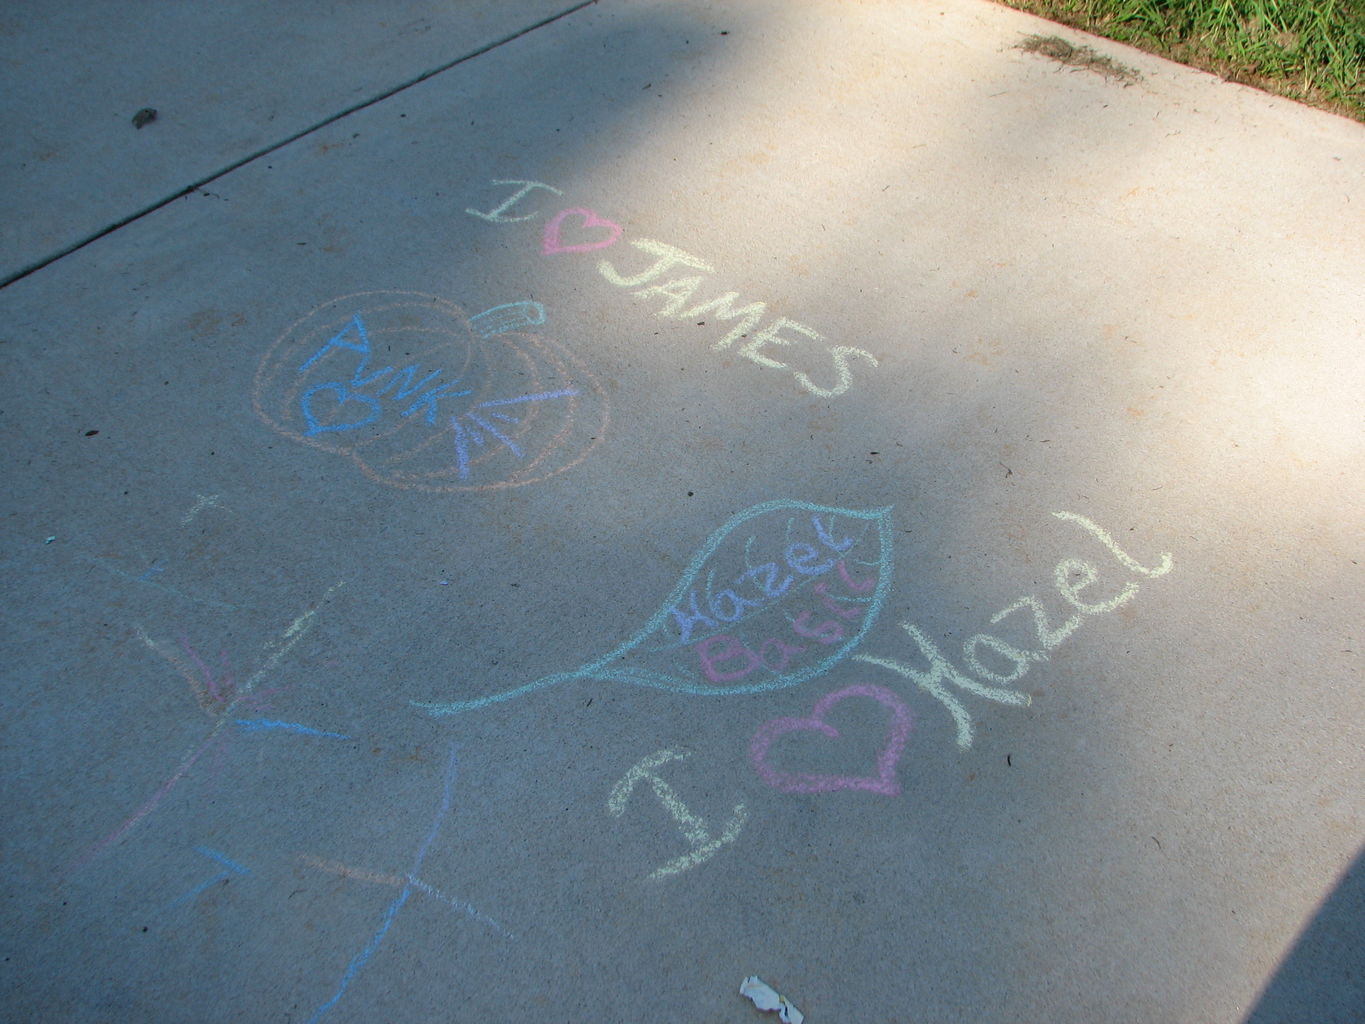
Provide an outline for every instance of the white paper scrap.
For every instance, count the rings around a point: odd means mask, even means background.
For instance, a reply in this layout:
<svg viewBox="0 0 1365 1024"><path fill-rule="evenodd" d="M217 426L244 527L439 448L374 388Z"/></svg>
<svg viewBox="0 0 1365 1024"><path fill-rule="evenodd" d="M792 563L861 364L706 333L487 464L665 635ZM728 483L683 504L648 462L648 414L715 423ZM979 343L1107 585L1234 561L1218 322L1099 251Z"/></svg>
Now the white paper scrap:
<svg viewBox="0 0 1365 1024"><path fill-rule="evenodd" d="M740 985L740 994L750 999L761 1010L777 1012L783 1024L803 1024L804 1016L795 1006L756 976L749 976Z"/></svg>

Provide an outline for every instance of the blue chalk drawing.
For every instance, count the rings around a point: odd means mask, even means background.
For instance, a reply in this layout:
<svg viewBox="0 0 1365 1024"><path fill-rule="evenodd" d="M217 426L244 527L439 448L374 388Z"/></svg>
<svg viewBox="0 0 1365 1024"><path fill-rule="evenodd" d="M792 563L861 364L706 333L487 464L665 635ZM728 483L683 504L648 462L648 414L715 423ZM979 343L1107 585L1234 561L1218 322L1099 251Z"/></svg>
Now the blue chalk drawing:
<svg viewBox="0 0 1365 1024"><path fill-rule="evenodd" d="M542 325L546 318L544 306L537 302L524 300L493 307L471 318L470 325L485 339L525 327Z"/></svg>
<svg viewBox="0 0 1365 1024"><path fill-rule="evenodd" d="M309 1024L319 1022L343 996L353 979L379 948L399 912L412 894L416 877L427 854L434 843L450 810L457 771L457 745L451 744L444 774L441 802L426 836L417 851L407 882L386 910L379 927L367 945L348 964L332 997L322 1004L309 1019Z"/></svg>
<svg viewBox="0 0 1365 1024"><path fill-rule="evenodd" d="M467 396L471 390L452 392L459 379L435 385L422 392L444 372L439 368L414 381L422 371L419 364L411 364L395 371L392 365L369 372L369 361L371 353L369 337L361 314L353 315L345 327L326 342L298 368L297 374L302 375L332 350L346 350L360 355L360 362L352 372L349 382L331 381L314 386L303 393L300 399L300 408L307 425L306 436L355 430L374 422L383 415L378 397L387 397L399 403L418 396L401 414L406 418L426 406L426 423L435 425L438 398ZM315 396L322 392L331 392L334 397L333 414L351 402L360 403L354 412L326 424L317 412ZM371 394L364 390L381 381L385 382Z"/></svg>
<svg viewBox="0 0 1365 1024"><path fill-rule="evenodd" d="M851 654L875 623L889 593L893 574L893 537L890 508L855 510L789 500L777 500L755 505L735 515L712 534L692 558L674 589L636 635L605 655L573 671L552 674L513 689L474 699L444 702L410 702L435 717L481 708L571 681L591 679L635 685L677 693L708 696L749 694L791 687L821 675ZM696 670L616 664L630 656L675 659L682 648L674 631L678 620L677 608L691 605L699 578L709 599L715 568L706 573L711 558L732 534L763 516L786 521L789 537L794 514L808 515L819 540L829 544L841 518L869 523L872 544L867 539L835 548L846 560L857 554L857 564L876 568L876 587L868 598L861 600L861 622L853 635L843 635L837 644L827 638L820 642L830 648L824 656L786 671L766 666L758 679L725 685L699 678ZM814 548L810 545L794 544L791 548ZM745 544L747 566L750 543Z"/></svg>
<svg viewBox="0 0 1365 1024"><path fill-rule="evenodd" d="M137 577L103 559L78 552L78 557L105 570L110 573L127 581L141 583L184 601L199 603L227 611L236 611L238 606L233 604L185 592L173 587L159 583L149 575L150 570Z"/></svg>
<svg viewBox="0 0 1365 1024"><path fill-rule="evenodd" d="M246 876L251 874L250 869L233 860L221 852L205 847L197 847L196 852L217 862L228 869L217 874L171 902L170 907L174 907L193 900L207 889L228 879L234 874Z"/></svg>
<svg viewBox="0 0 1365 1024"><path fill-rule="evenodd" d="M342 384L333 382L316 386L303 393L300 400L301 409L307 423L307 435L312 436L322 433L353 430L367 425L380 418L381 412L379 403L375 398L349 390ZM359 402L367 411L360 417L324 425L319 422L313 408L313 396L324 391L330 391L335 394L338 408L352 401Z"/></svg>
<svg viewBox="0 0 1365 1024"><path fill-rule="evenodd" d="M564 397L572 397L578 395L579 391L575 387L551 392L545 392L541 393L487 401L479 404L476 408L489 408L529 402L537 402Z"/></svg>
<svg viewBox="0 0 1365 1024"><path fill-rule="evenodd" d="M461 414L479 429L468 429L460 424L461 416L452 416L449 421L453 433L458 472L460 480L467 480L469 476L469 444L484 447L484 438L480 430L486 432L507 447L516 458L524 459L524 452L514 441L488 420L494 419L513 424L519 423L520 419L501 412L489 412L486 417L472 411ZM535 403L561 398L578 396L579 392L575 387L555 391L486 401L476 404L473 409L490 409L525 403Z"/></svg>
<svg viewBox="0 0 1365 1024"><path fill-rule="evenodd" d="M509 448L517 458L523 458L524 454L512 439L503 434L496 426L477 414L473 412L466 414L469 420L486 431ZM494 414L496 418L502 419L512 422L518 422L513 418L498 414ZM458 427L457 423L452 425Z"/></svg>
<svg viewBox="0 0 1365 1024"><path fill-rule="evenodd" d="M271 730L282 730L309 736L347 740L354 738L347 735L317 729L300 724L281 721L264 719L235 719L234 723L245 732L255 732Z"/></svg>
<svg viewBox="0 0 1365 1024"><path fill-rule="evenodd" d="M375 379L391 368L387 368L362 383L358 377L366 367L370 350L368 335L360 315L356 313L344 328L331 338L298 368L298 373L302 374L334 348L342 348L362 354L362 361L353 378L354 386L361 387ZM347 333L353 330L358 340L353 342L344 340Z"/></svg>

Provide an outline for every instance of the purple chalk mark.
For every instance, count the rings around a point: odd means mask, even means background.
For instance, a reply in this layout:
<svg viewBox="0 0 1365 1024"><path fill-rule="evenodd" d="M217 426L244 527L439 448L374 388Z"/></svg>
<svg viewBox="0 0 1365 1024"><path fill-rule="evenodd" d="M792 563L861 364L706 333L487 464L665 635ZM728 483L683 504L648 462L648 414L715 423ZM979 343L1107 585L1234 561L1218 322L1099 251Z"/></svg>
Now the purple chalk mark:
<svg viewBox="0 0 1365 1024"><path fill-rule="evenodd" d="M460 480L469 479L469 442L481 447L486 444L480 430L464 428L459 422L459 418L452 416L449 421L453 431L458 473ZM579 392L574 388L487 401L476 404L475 409L487 409L516 404L545 401L550 399L576 396ZM514 440L487 419L473 412L463 414L475 425L495 438L504 445L519 459L524 458L524 453ZM517 418L496 412L489 412L489 417L508 423L516 424L520 422Z"/></svg>
<svg viewBox="0 0 1365 1024"><path fill-rule="evenodd" d="M771 720L760 727L751 741L751 758L757 774L769 785L784 792L807 794L859 790L890 796L900 795L901 788L895 769L907 743L912 724L910 711L896 693L885 688L869 684L859 684L828 694L815 704L810 718L787 717ZM824 720L827 714L837 704L854 696L875 699L892 713L886 743L877 758L875 776L852 776L786 772L775 768L768 761L769 748L779 737L796 732L815 732L832 739L840 738L840 732Z"/></svg>
<svg viewBox="0 0 1365 1024"><path fill-rule="evenodd" d="M856 583L850 576L843 560L839 560L836 566L839 576L853 593L867 593L875 589L878 580L875 576L870 580Z"/></svg>
<svg viewBox="0 0 1365 1024"><path fill-rule="evenodd" d="M219 736L226 719L221 719L205 740L185 757L170 778L149 797L134 813L112 832L91 847L66 870L66 875L80 870L102 852L118 841L154 810L210 747Z"/></svg>
<svg viewBox="0 0 1365 1024"><path fill-rule="evenodd" d="M495 426L476 414L468 413L469 418L508 447L517 458L523 458L524 454L512 439L503 434Z"/></svg>
<svg viewBox="0 0 1365 1024"><path fill-rule="evenodd" d="M468 436L455 417L451 417L450 422L454 435L454 441L457 459L458 475L461 480L467 480L469 476L469 464L467 442Z"/></svg>
<svg viewBox="0 0 1365 1024"><path fill-rule="evenodd" d="M542 251L545 255L560 253L581 253L603 249L615 244L624 232L621 226L601 217L593 211L585 208L571 208L560 211L547 222L544 230ZM608 232L608 237L594 241L566 244L561 240L561 230L563 222L570 217L579 217L583 220L582 229L605 228Z"/></svg>
<svg viewBox="0 0 1365 1024"><path fill-rule="evenodd" d="M225 650L220 649L220 659L221 677L216 680L212 671L190 644L187 637L182 635L181 640L182 649L202 674L204 685L214 702L225 705L232 699L235 688L231 668ZM221 681L223 690L218 689Z"/></svg>
<svg viewBox="0 0 1365 1024"><path fill-rule="evenodd" d="M215 702L220 702L221 700L215 681L210 670L190 644L188 638L182 634L180 640L182 649L199 670L201 674L204 687Z"/></svg>
<svg viewBox="0 0 1365 1024"><path fill-rule="evenodd" d="M863 614L863 609L859 607L851 607L841 605L829 595L827 583L821 582L814 585L814 593L821 598L822 603L828 611L844 619L855 619Z"/></svg>
<svg viewBox="0 0 1365 1024"><path fill-rule="evenodd" d="M397 915L409 898L414 887L420 885L417 877L426 856L439 834L443 824L450 812L458 766L458 746L451 743L444 775L441 803L426 836L418 848L412 868L400 893L388 907L379 927L367 945L348 964L333 995L317 1009L309 1020L309 1024L317 1024L345 994L352 980L378 950Z"/></svg>

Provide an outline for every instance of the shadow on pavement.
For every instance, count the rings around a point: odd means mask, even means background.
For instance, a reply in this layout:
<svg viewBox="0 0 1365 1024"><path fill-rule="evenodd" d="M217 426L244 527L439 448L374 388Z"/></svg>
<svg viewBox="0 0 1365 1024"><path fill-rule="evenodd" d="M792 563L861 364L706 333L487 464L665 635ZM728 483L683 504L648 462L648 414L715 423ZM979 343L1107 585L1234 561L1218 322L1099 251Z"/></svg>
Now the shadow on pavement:
<svg viewBox="0 0 1365 1024"><path fill-rule="evenodd" d="M1244 1024L1284 1024L1311 1020L1320 1024L1349 1024L1365 1020L1365 846L1331 892L1327 896L1267 986Z"/></svg>

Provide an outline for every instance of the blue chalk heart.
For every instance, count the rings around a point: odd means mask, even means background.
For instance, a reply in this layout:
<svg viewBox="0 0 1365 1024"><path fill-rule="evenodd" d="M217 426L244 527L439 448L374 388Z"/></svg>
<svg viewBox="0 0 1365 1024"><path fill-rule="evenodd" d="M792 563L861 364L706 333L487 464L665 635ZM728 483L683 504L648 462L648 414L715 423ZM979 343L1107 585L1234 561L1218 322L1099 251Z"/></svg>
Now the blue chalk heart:
<svg viewBox="0 0 1365 1024"><path fill-rule="evenodd" d="M320 433L352 430L366 425L378 419L381 414L379 402L370 396L351 392L341 383L327 383L311 388L301 396L301 408L308 425L307 435L312 436ZM330 391L335 394L338 409L350 402L360 403L367 409L363 418L356 418L326 425L320 423L312 408L313 396L322 391Z"/></svg>

